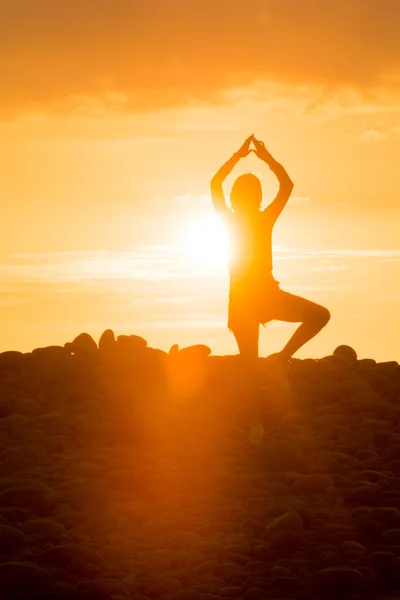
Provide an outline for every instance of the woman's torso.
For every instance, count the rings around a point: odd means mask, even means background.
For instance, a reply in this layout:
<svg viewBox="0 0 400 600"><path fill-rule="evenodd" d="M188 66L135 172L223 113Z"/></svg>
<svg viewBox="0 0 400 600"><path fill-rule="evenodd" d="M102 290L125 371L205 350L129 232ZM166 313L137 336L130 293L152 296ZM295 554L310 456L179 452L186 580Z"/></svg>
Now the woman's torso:
<svg viewBox="0 0 400 600"><path fill-rule="evenodd" d="M256 213L250 217L238 217L233 211L229 217L228 227L229 245L229 267L231 287L237 285L241 287L248 286L252 289L276 283L272 275L273 264L272 259L272 236L273 222L266 211Z"/></svg>

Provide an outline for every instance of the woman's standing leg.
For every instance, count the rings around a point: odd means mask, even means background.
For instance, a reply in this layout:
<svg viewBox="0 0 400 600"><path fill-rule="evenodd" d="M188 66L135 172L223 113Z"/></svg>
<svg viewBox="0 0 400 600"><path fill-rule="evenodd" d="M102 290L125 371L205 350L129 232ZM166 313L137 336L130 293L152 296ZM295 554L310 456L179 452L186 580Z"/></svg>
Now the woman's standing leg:
<svg viewBox="0 0 400 600"><path fill-rule="evenodd" d="M252 443L261 443L264 435L264 429L261 424L259 389L258 371L257 367L258 363L259 323L254 320L245 319L232 329L239 349L239 356L241 368L241 375L245 388L245 395L250 403L251 419L251 425L249 435L249 441Z"/></svg>
<svg viewBox="0 0 400 600"><path fill-rule="evenodd" d="M244 319L233 327L231 328L236 340L241 358L244 364L251 364L257 361L258 357L259 331L259 323L252 319Z"/></svg>

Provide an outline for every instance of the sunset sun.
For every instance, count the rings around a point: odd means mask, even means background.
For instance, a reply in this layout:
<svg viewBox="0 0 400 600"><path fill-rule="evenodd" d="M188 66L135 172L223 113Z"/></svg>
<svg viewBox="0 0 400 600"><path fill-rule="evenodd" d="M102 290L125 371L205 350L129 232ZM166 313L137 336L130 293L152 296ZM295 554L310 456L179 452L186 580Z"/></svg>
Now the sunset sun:
<svg viewBox="0 0 400 600"><path fill-rule="evenodd" d="M228 252L228 240L226 231L223 225L216 215L211 215L199 218L189 224L184 234L183 239L182 246L187 258L199 268L220 270L227 266Z"/></svg>

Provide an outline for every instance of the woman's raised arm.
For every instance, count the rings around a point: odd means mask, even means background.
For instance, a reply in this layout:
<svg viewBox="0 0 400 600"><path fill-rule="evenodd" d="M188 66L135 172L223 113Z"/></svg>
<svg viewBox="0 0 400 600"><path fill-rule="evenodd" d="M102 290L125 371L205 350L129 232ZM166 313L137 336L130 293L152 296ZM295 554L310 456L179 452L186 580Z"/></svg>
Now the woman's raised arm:
<svg viewBox="0 0 400 600"><path fill-rule="evenodd" d="M246 157L252 151L249 147L254 135L253 133L244 143L238 151L234 153L230 159L221 167L211 180L210 187L212 200L215 210L220 214L226 214L229 210L225 200L222 184L225 179L230 173L239 161L242 158Z"/></svg>
<svg viewBox="0 0 400 600"><path fill-rule="evenodd" d="M277 195L270 205L265 209L272 217L275 222L286 205L289 199L294 186L292 181L283 166L275 160L265 147L263 142L253 138L253 141L256 148L256 155L262 160L267 163L271 170L276 176L279 182L279 190Z"/></svg>

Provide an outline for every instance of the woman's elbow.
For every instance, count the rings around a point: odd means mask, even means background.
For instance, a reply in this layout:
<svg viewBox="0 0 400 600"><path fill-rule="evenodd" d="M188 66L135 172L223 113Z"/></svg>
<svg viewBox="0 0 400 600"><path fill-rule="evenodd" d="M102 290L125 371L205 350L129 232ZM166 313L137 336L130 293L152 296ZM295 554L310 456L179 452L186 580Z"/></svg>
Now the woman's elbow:
<svg viewBox="0 0 400 600"><path fill-rule="evenodd" d="M290 195L292 193L294 186L294 184L292 180L288 177L287 181L285 183L285 188L286 192Z"/></svg>

